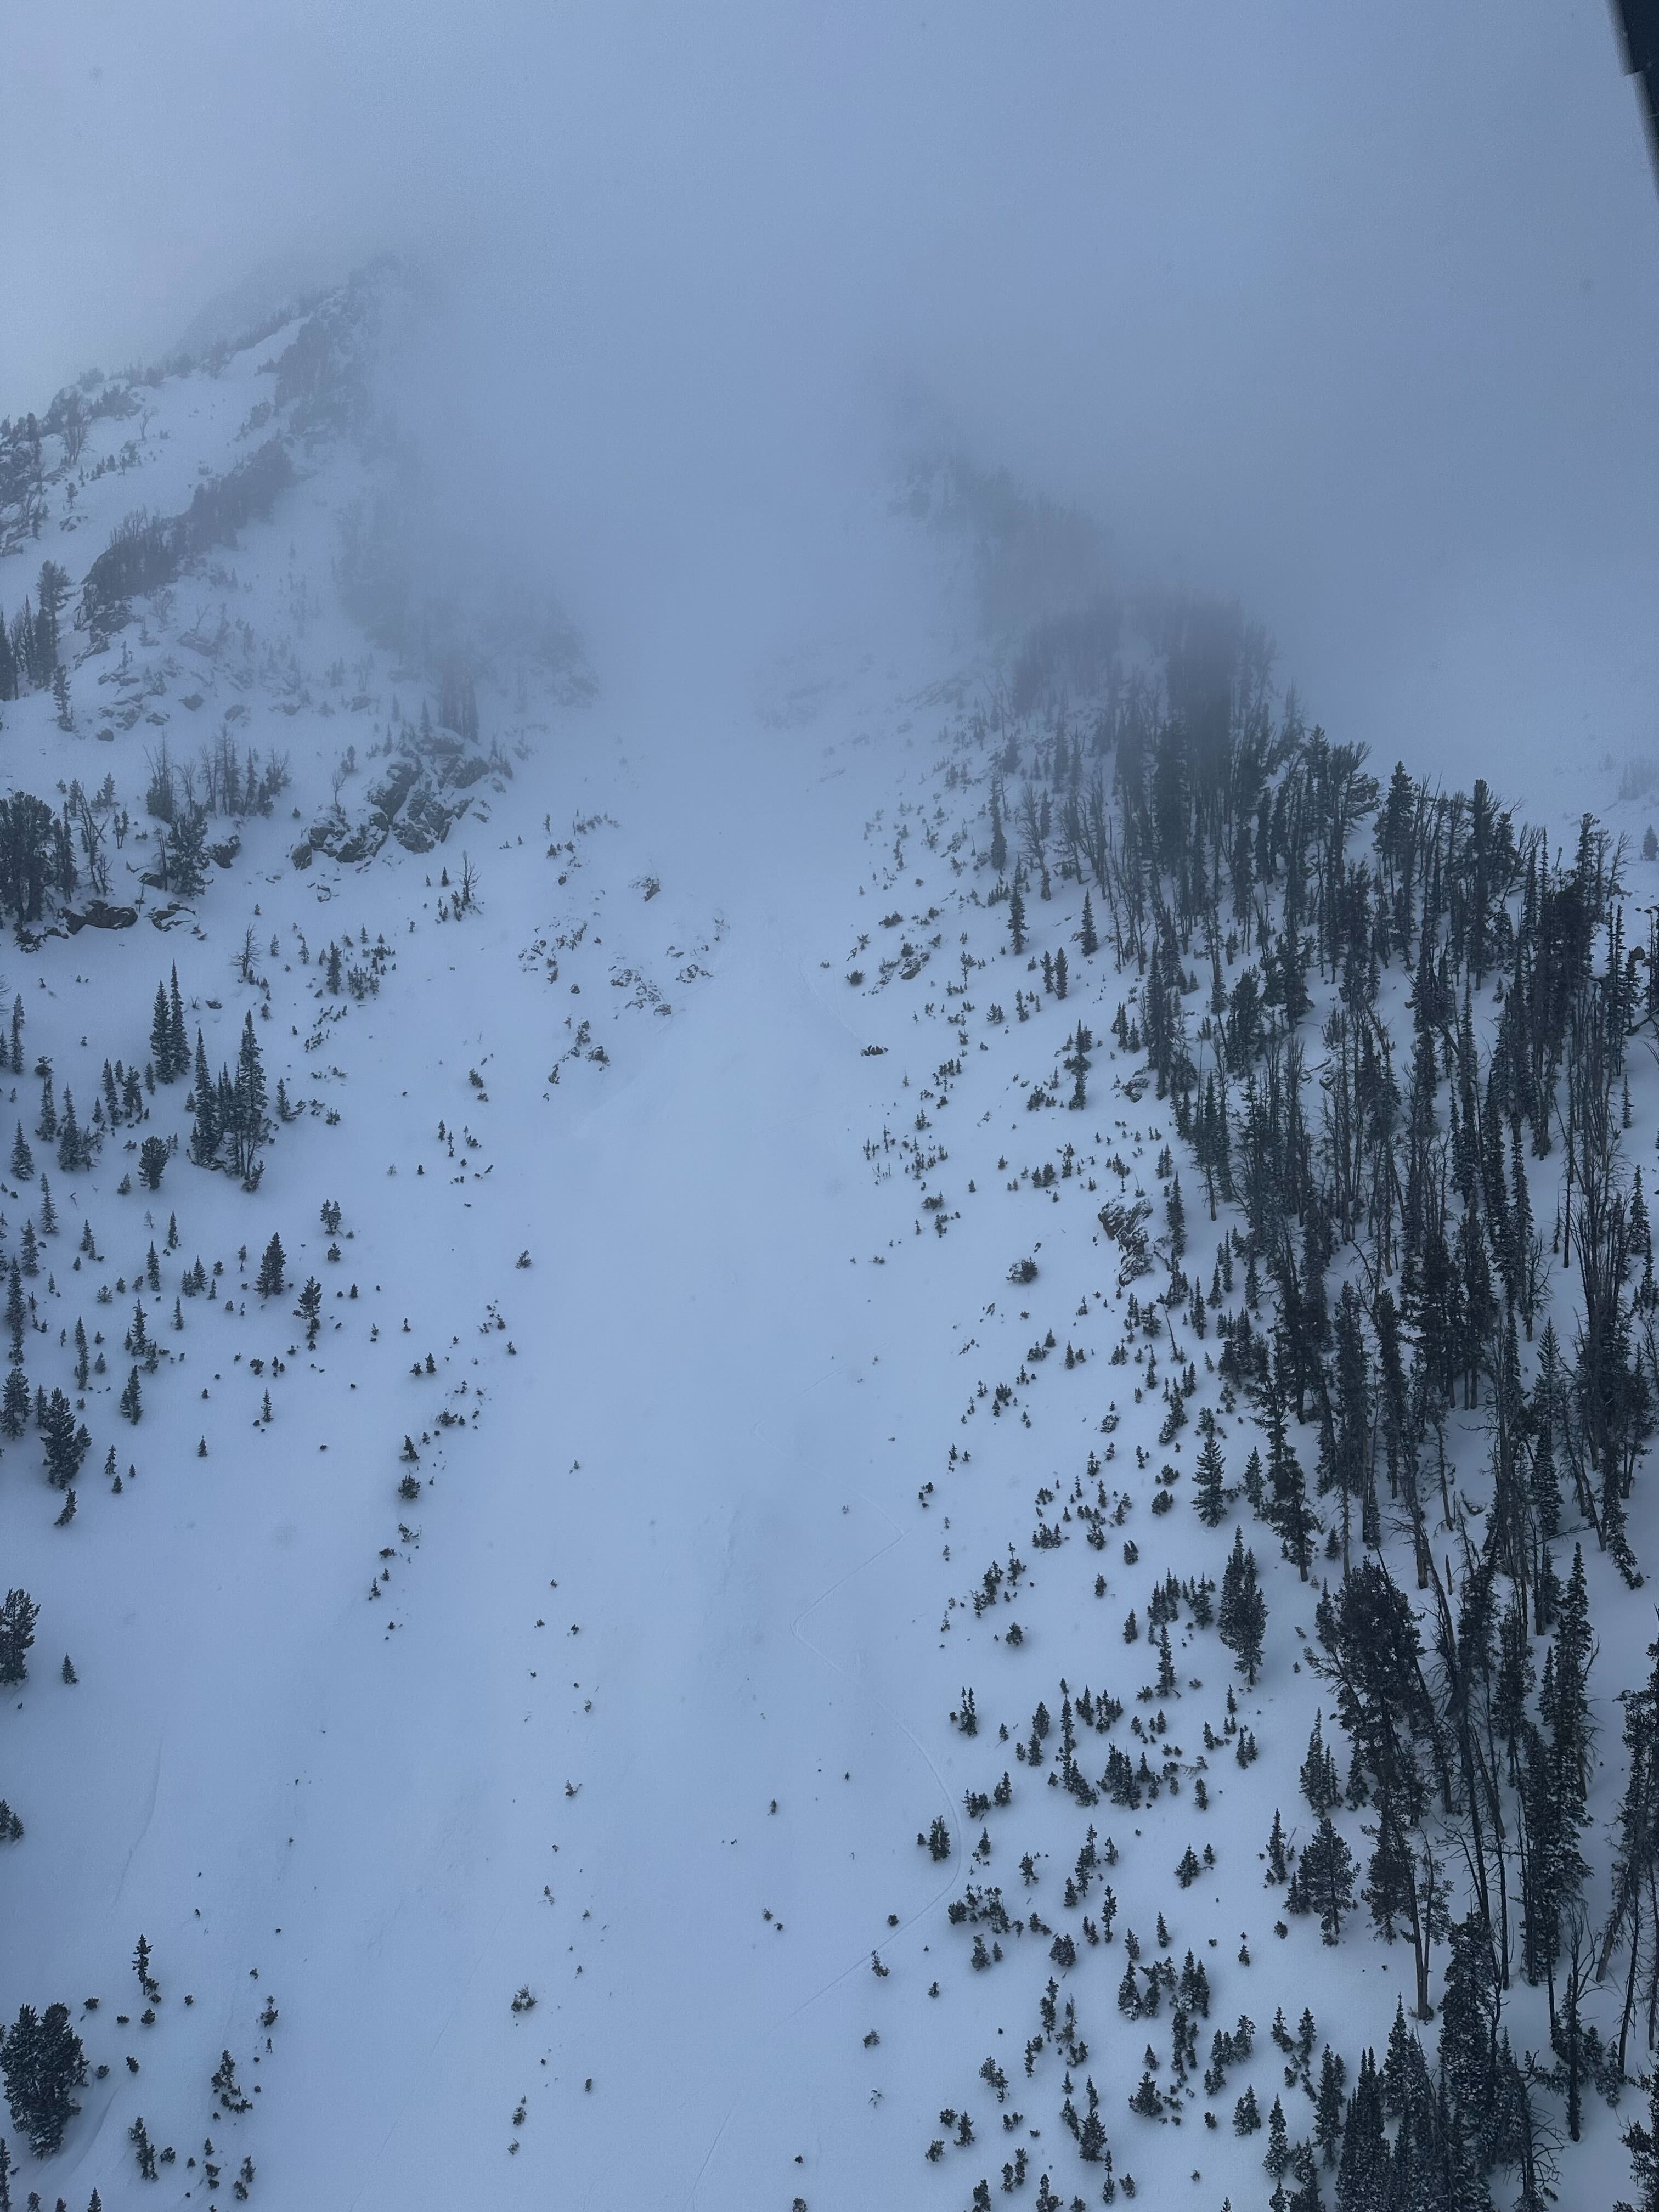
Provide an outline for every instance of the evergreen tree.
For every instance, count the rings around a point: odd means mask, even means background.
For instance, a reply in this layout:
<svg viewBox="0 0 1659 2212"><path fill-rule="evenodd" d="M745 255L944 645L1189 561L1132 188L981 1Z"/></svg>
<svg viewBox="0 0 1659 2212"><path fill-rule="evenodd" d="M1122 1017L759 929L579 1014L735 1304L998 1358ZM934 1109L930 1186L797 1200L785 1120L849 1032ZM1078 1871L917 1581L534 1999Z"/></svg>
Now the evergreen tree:
<svg viewBox="0 0 1659 2212"><path fill-rule="evenodd" d="M1493 2103L1498 1996L1489 1931L1473 1911L1449 1929L1449 1950L1442 2006L1439 2055L1441 2080L1460 2133L1471 2141L1479 2140Z"/></svg>
<svg viewBox="0 0 1659 2212"><path fill-rule="evenodd" d="M181 807L170 826L158 830L159 858L161 888L187 900L199 896L205 886L208 871L205 811L198 805Z"/></svg>
<svg viewBox="0 0 1659 2212"><path fill-rule="evenodd" d="M1194 1507L1205 1526L1215 1528L1224 1517L1228 1497L1224 1486L1224 1463L1213 1424L1206 1429L1194 1472Z"/></svg>
<svg viewBox="0 0 1659 2212"><path fill-rule="evenodd" d="M1573 1566L1562 1601L1559 1623L1552 1653L1553 1673L1547 1672L1547 1689L1540 1696L1540 1711L1552 1732L1552 1774L1571 1824L1583 1826L1592 1754L1587 1680L1594 1650L1582 1546L1575 1546Z"/></svg>
<svg viewBox="0 0 1659 2212"><path fill-rule="evenodd" d="M124 1347L137 1358L148 1358L153 1347L149 1324L143 1317L143 1297L133 1300L133 1322L124 1338Z"/></svg>
<svg viewBox="0 0 1659 2212"><path fill-rule="evenodd" d="M189 1148L191 1158L199 1167L214 1165L222 1134L219 1095L209 1073L202 1033L198 1028L194 1063L194 1073L191 1099L193 1103L194 1119Z"/></svg>
<svg viewBox="0 0 1659 2212"><path fill-rule="evenodd" d="M1253 1447L1247 1458L1242 1487L1246 1499L1254 1511L1261 1512L1265 1505L1266 1493L1265 1479L1259 1451Z"/></svg>
<svg viewBox="0 0 1659 2212"><path fill-rule="evenodd" d="M1024 951L1026 916L1024 903L1019 881L1017 876L1011 893L1009 902L1008 925L1012 951L1018 956Z"/></svg>
<svg viewBox="0 0 1659 2212"><path fill-rule="evenodd" d="M1288 1411L1285 1383L1276 1348L1273 1372L1264 1400L1269 1443L1267 1476L1268 1522L1280 1539L1284 1557L1297 1565L1302 1580L1307 1581L1314 1552L1314 1537L1318 1523L1308 1498L1303 1469L1288 1435Z"/></svg>
<svg viewBox="0 0 1659 2212"><path fill-rule="evenodd" d="M1106 2132L1099 2116L1097 2091L1091 2077L1086 2080L1087 2111L1082 2120L1079 2136L1079 2155L1085 2162L1099 2162L1109 2155Z"/></svg>
<svg viewBox="0 0 1659 2212"><path fill-rule="evenodd" d="M1399 2120L1406 2110L1408 2081L1413 2078L1414 2052L1416 2065L1422 2064L1420 2048L1407 2027L1402 1999L1398 1999L1395 2021L1391 2028L1380 2081L1383 2108L1389 2118Z"/></svg>
<svg viewBox="0 0 1659 2212"><path fill-rule="evenodd" d="M199 1166L210 1167L216 1164L221 1136L218 1094L211 1083L192 1093L196 1101L189 1150L191 1159Z"/></svg>
<svg viewBox="0 0 1659 2212"><path fill-rule="evenodd" d="M1184 1206L1178 1170L1172 1177L1165 1198L1165 1209L1170 1243L1172 1269L1177 1267L1186 1248L1187 1237Z"/></svg>
<svg viewBox="0 0 1659 2212"><path fill-rule="evenodd" d="M1098 949L1099 942L1092 911L1091 900L1089 891L1085 890L1081 927L1079 935L1079 949L1085 958L1092 957Z"/></svg>
<svg viewBox="0 0 1659 2212"><path fill-rule="evenodd" d="M1304 1849L1297 1870L1310 1909L1318 1915L1325 1943L1334 1945L1340 1938L1342 1916L1353 1905L1353 1863L1351 1850L1326 1813L1321 1816L1316 1832Z"/></svg>
<svg viewBox="0 0 1659 2212"><path fill-rule="evenodd" d="M1382 1796L1398 1794L1408 1821L1416 1819L1423 1793L1415 1741L1435 1742L1436 1723L1424 1684L1419 1635L1412 1607L1380 1561L1367 1559L1356 1562L1335 1593L1324 1593L1316 1611L1318 1645L1308 1654L1316 1671L1334 1681L1339 1714L1354 1747L1356 1759Z"/></svg>
<svg viewBox="0 0 1659 2212"><path fill-rule="evenodd" d="M261 1261L255 1285L257 1294L264 1298L280 1295L283 1289L286 1257L278 1236L273 1233Z"/></svg>
<svg viewBox="0 0 1659 2212"><path fill-rule="evenodd" d="M27 1376L21 1364L14 1364L9 1367L0 1404L0 1422L8 1435L15 1438L23 1435L29 1419L32 1398Z"/></svg>
<svg viewBox="0 0 1659 2212"><path fill-rule="evenodd" d="M72 1095L66 1088L63 1118L58 1130L58 1157L60 1170L65 1174L84 1171L91 1166L94 1145L92 1134L82 1131L76 1119Z"/></svg>
<svg viewBox="0 0 1659 2212"><path fill-rule="evenodd" d="M60 612L70 586L70 576L58 563L49 560L42 563L37 583L38 611L36 618L36 682L43 688L52 683L60 666L58 644Z"/></svg>
<svg viewBox="0 0 1659 2212"><path fill-rule="evenodd" d="M1329 1430L1327 1456L1328 1485L1338 1490L1341 1504L1344 1566L1349 1558L1352 1510L1357 1503L1361 1509L1363 1540L1370 1547L1380 1542L1381 1532L1371 1461L1372 1415L1369 1358L1364 1340L1359 1299L1352 1283L1344 1284L1338 1299L1335 1321L1337 1350L1334 1417Z"/></svg>
<svg viewBox="0 0 1659 2212"><path fill-rule="evenodd" d="M151 1058L157 1082L170 1084L179 1071L173 1064L170 1013L165 986L158 981L150 1031Z"/></svg>
<svg viewBox="0 0 1659 2212"><path fill-rule="evenodd" d="M251 1012L246 1013L224 1121L231 1148L230 1168L251 1188L258 1176L258 1154L270 1132L266 1113L268 1097L261 1055Z"/></svg>
<svg viewBox="0 0 1659 2212"><path fill-rule="evenodd" d="M1236 1529L1235 1543L1224 1575L1217 1615L1218 1632L1222 1642L1234 1653L1235 1665L1253 1688L1261 1666L1268 1609L1261 1590L1255 1554L1243 1547L1242 1529Z"/></svg>
<svg viewBox="0 0 1659 2212"><path fill-rule="evenodd" d="M1319 2089L1316 2096L1314 2140L1322 2150L1323 2163L1328 2166L1336 2164L1345 2113L1346 2063L1328 2043L1323 2049Z"/></svg>
<svg viewBox="0 0 1659 2212"><path fill-rule="evenodd" d="M1433 2016L1429 1995L1431 1959L1434 1943L1443 1940L1447 1931L1446 1887L1430 1841L1425 1837L1415 1852L1402 1816L1399 1792L1385 1791L1380 1803L1375 1848L1369 1864L1364 1897L1376 1928L1390 1943L1403 1931L1413 1945L1417 1983L1416 2016L1425 2021Z"/></svg>
<svg viewBox="0 0 1659 2212"><path fill-rule="evenodd" d="M1354 2092L1349 2101L1344 2125L1338 2173L1337 2200L1339 2212L1389 2212L1390 2153L1383 2123L1382 2102L1374 2055L1369 2049L1362 2055Z"/></svg>
<svg viewBox="0 0 1659 2212"><path fill-rule="evenodd" d="M1577 1830L1571 1828L1555 1785L1553 1766L1545 1736L1528 1722L1524 1731L1524 1755L1519 1794L1522 1889L1522 1965L1528 1980L1533 1984L1552 1977L1559 1954L1563 1908L1582 1887L1584 1869L1577 1847ZM1546 1660L1546 1689L1553 1689L1553 1651Z"/></svg>
<svg viewBox="0 0 1659 2212"><path fill-rule="evenodd" d="M161 1991L159 1984L149 1969L153 1953L147 1939L141 1932L137 1941L132 1963L135 1974L147 1999L153 2003L160 2002Z"/></svg>
<svg viewBox="0 0 1659 2212"><path fill-rule="evenodd" d="M1582 2091L1585 2077L1591 2072L1593 2030L1587 2034L1582 2015L1583 2000L1589 1981L1592 1965L1586 1942L1586 1922L1583 1905L1576 1903L1568 1910L1565 1948L1566 1970L1552 2019L1552 2044L1565 2073L1565 2117L1570 2140L1580 2141L1582 2128Z"/></svg>
<svg viewBox="0 0 1659 2212"><path fill-rule="evenodd" d="M1071 1042L1071 1049L1061 1063L1074 1076L1073 1090L1068 1103L1069 1110L1082 1111L1087 1103L1086 1081L1091 1065L1088 1054L1093 1044L1092 1034L1080 1021Z"/></svg>
<svg viewBox="0 0 1659 2212"><path fill-rule="evenodd" d="M0 1606L0 1686L15 1686L26 1681L27 1675L27 1654L33 1642L39 1607L24 1589L11 1589Z"/></svg>
<svg viewBox="0 0 1659 2212"><path fill-rule="evenodd" d="M10 1161L11 1171L15 1178L20 1182L32 1179L34 1170L33 1154L25 1137L20 1121L17 1124Z"/></svg>
<svg viewBox="0 0 1659 2212"><path fill-rule="evenodd" d="M135 2118L127 2130L128 2137L134 2148L135 2159L141 2178L151 2181L158 2179L157 2159L144 2121L141 2116Z"/></svg>
<svg viewBox="0 0 1659 2212"><path fill-rule="evenodd" d="M1276 2179L1282 2176L1291 2162L1287 2125L1280 2098L1276 2094L1267 2120L1268 2145L1263 2159L1265 2170Z"/></svg>
<svg viewBox="0 0 1659 2212"><path fill-rule="evenodd" d="M59 2148L70 2122L80 2109L70 2093L86 2081L87 2070L82 2044L71 2028L67 2007L60 2002L48 2005L43 2015L26 2003L21 2007L15 2023L0 2036L0 2067L14 2126L27 2137L35 2157L46 2157Z"/></svg>
<svg viewBox="0 0 1659 2212"><path fill-rule="evenodd" d="M173 963L171 972L168 1000L169 1056L175 1076L185 1073L190 1066L189 1042L176 966Z"/></svg>
<svg viewBox="0 0 1659 2212"><path fill-rule="evenodd" d="M73 1407L61 1389L54 1387L47 1400L40 1424L48 1480L55 1488L66 1489L72 1483L90 1446L91 1438L84 1425L76 1426Z"/></svg>
<svg viewBox="0 0 1659 2212"><path fill-rule="evenodd" d="M1651 1669L1646 1687L1626 1693L1624 1733L1630 1768L1616 1825L1611 1906L1598 1960L1598 1972L1604 1977L1615 1954L1628 1950L1629 1959L1617 2053L1620 2075L1625 2073L1628 2038L1642 1960L1647 1956L1650 1988L1659 1993L1659 1929L1654 1926L1653 1902L1659 1887L1659 1643L1648 1646Z"/></svg>
<svg viewBox="0 0 1659 2212"><path fill-rule="evenodd" d="M1322 1737L1322 1713L1316 1713L1300 1776L1302 1792L1315 1816L1325 1814L1341 1801L1341 1789L1334 1757Z"/></svg>
<svg viewBox="0 0 1659 2212"><path fill-rule="evenodd" d="M1631 2156L1633 2176L1639 2194L1634 2205L1623 2200L1615 2208L1615 2212L1659 2212L1659 2069L1656 2069L1649 2081L1646 2117L1631 2118L1620 2138Z"/></svg>

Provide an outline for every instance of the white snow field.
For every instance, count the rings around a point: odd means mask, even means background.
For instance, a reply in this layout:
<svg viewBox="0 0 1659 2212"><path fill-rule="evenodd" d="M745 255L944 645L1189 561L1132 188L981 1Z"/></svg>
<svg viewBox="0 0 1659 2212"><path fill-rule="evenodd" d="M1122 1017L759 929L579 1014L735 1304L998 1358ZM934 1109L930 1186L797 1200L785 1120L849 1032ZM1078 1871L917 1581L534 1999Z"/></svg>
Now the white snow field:
<svg viewBox="0 0 1659 2212"><path fill-rule="evenodd" d="M1346 1771L1332 1690L1309 1668L1323 1554L1304 1583L1241 1498L1212 1529L1192 1510L1200 1408L1212 1409L1231 1486L1261 1432L1159 1271L1129 1282L1099 1209L1144 1191L1163 1235L1165 1145L1185 1195L1190 1279L1207 1288L1240 1212L1204 1204L1204 1177L1114 1018L1139 979L1078 946L1085 884L1055 870L1016 957L986 852L998 663L951 630L938 547L921 534L881 556L917 580L878 629L737 682L649 652L582 686L509 642L477 677L477 732L443 736L437 677L355 623L335 580L343 515L374 483L352 441L291 398L239 441L298 321L93 422L75 464L46 436L38 516L8 510L0 606L9 621L51 558L70 579L61 630L73 729L44 688L1 707L0 777L58 805L104 784L108 897L131 925L84 927L85 881L6 953L1 1009L21 999L23 1071L0 1078L0 1159L21 1125L34 1174L3 1176L7 1263L52 1192L23 1340L29 1387L65 1390L90 1437L66 1525L32 1424L0 1453L0 1583L39 1603L27 1675L0 1713L0 1786L24 1833L0 1848L0 2020L66 2002L90 2068L60 2148L37 2161L14 2129L11 2201L106 2206L770 2208L1041 2203L1267 2204L1266 2134L1235 2132L1245 2090L1306 2137L1326 2044L1353 2069L1415 1997L1410 1944L1383 1942L1358 1903L1335 1948L1262 1876L1276 1808L1294 1844L1315 1827L1297 1779L1316 1711ZM190 1158L191 1076L149 1087L82 1171L40 1137L42 1055L86 1121L106 1060L144 1068L155 991L176 966L191 1052L232 1065L250 1012L273 1101L257 1188ZM287 435L295 481L98 642L70 622L88 567L133 509L168 515L272 434ZM210 842L240 836L197 897L153 887L160 825L145 806L163 743L179 773L224 733L291 772L269 813L210 819ZM1606 1911L1607 1830L1625 1780L1616 1693L1646 1679L1647 1607L1567 1512L1558 1567L1583 1540L1597 1638L1592 1899ZM1194 1611L1194 1586L1220 1582L1237 1526L1257 1554L1270 1618L1255 1687ZM1618 2115L1589 2089L1579 2145L1540 2085L1564 2204L1603 2204L1630 2186ZM1434 1529L1437 1561L1478 1529L1489 1425L1484 1405L1449 1417L1459 1528ZM422 836L353 837L403 760L438 809ZM1172 1968L1157 2017L1125 2017L1128 1933ZM1504 2025L1552 2068L1546 1996L1515 1974ZM1633 1051L1630 1158L1653 1149L1659 1076ZM1159 1443L1167 1401L1148 1367L1192 1376L1193 1422ZM1148 1777L1128 1803L1097 1783L1114 1749ZM179 1139L155 1192L137 1179L143 1136ZM1255 2027L1212 2090L1198 2080L1243 2014ZM1066 1110L1077 1023L1091 1028L1085 1103ZM1534 1165L1533 1216L1547 1230L1560 1154ZM1199 2045L1183 2082L1169 2048L1178 2001ZM1084 1790L1059 1787L1061 1732L1075 1727ZM287 1255L281 1294L254 1287L273 1234ZM1629 1534L1645 1565L1654 1532L1640 1478ZM1575 1281L1555 1263L1557 1329L1570 1345ZM1370 1813L1336 1811L1363 1873ZM1153 1623L1176 1579L1165 1686ZM1064 948L1072 979L1062 1002L1036 964ZM1091 2084L1110 2158L1082 2148ZM76 1318L104 1364L75 1383ZM159 1357L123 1350L137 1301ZM131 1960L142 1934L161 1997L149 2005ZM1616 2027L1618 1974L1586 2009ZM1310 1055L1334 988L1316 975ZM321 1285L314 1347L297 1296ZM1163 2110L1129 2109L1148 2069Z"/></svg>

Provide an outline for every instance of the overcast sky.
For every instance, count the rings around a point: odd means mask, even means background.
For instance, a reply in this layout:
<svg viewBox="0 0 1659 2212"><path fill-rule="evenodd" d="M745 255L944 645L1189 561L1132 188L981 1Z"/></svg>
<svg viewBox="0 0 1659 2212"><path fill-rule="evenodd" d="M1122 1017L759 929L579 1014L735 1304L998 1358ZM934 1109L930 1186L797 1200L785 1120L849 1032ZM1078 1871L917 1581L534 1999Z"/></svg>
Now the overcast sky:
<svg viewBox="0 0 1659 2212"><path fill-rule="evenodd" d="M0 414L40 404L70 375L165 349L212 299L267 264L329 274L382 245L420 249L466 305L449 338L446 393L505 510L564 508L597 532L609 483L635 536L655 496L680 518L719 486L757 536L823 526L822 488L901 398L919 399L981 454L1101 517L1122 560L1237 592L1277 635L1316 714L1383 751L1488 758L1495 741L1550 763L1659 747L1659 201L1604 0L1391 0L1383 7L1206 0L771 0L468 1L12 0L0 167Z"/></svg>

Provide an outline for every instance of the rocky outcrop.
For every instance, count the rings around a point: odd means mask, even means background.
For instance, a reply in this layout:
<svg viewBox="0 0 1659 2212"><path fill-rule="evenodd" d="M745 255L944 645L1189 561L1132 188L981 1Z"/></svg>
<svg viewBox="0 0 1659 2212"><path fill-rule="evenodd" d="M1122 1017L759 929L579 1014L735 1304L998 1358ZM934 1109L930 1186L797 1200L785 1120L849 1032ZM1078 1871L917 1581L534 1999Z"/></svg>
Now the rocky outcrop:
<svg viewBox="0 0 1659 2212"><path fill-rule="evenodd" d="M453 825L473 803L468 794L486 780L501 790L512 772L510 763L498 752L483 753L471 749L456 732L441 726L418 730L405 724L398 750L365 793L361 810L350 811L338 802L310 826L306 836L291 849L291 860L296 869L308 867L318 853L349 866L374 857L391 839L412 854L422 854L446 842Z"/></svg>
<svg viewBox="0 0 1659 2212"><path fill-rule="evenodd" d="M110 904L101 900L94 900L81 912L64 908L60 919L71 937L88 927L102 929L120 929L135 926L138 918L137 910L131 906Z"/></svg>

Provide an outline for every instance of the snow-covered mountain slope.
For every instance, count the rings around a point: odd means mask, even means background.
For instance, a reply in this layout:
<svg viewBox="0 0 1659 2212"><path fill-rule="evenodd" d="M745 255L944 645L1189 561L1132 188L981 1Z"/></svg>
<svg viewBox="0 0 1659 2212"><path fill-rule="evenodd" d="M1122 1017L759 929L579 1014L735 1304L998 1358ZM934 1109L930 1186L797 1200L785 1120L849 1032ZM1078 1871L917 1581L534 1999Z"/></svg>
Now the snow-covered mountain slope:
<svg viewBox="0 0 1659 2212"><path fill-rule="evenodd" d="M1626 1778L1616 1697L1645 1684L1644 1475L1624 1504L1591 1456L1581 1396L1553 1428L1539 1359L1547 1319L1570 1361L1583 1302L1558 1232L1572 1140L1528 1153L1538 1252L1515 1244L1528 1472L1520 1548L1494 1551L1497 1316L1439 1390L1436 1312L1405 1298L1415 1413L1389 1425L1375 1213L1389 1129L1370 1152L1321 1131L1353 1033L1390 1041L1398 1127L1411 1094L1416 944L1302 964L1308 1191L1263 1194L1243 1109L1278 1053L1297 810L1329 769L1290 715L1219 902L1148 854L1136 763L1164 705L1199 716L1176 621L1122 631L1097 605L981 659L952 641L915 517L890 519L881 556L919 579L878 635L773 665L751 684L678 666L590 671L557 610L447 602L405 561L372 400L384 277L155 382L95 387L2 439L0 609L36 656L2 706L4 775L55 817L0 821L11 1041L3 1255L29 1399L0 1452L0 1589L28 1594L33 1641L0 1714L0 2020L67 2005L89 2076L40 2162L10 2136L17 2203L775 2206L1480 2202L1468 2081L1455 2073L1418 2161L1375 2148L1362 2058L1419 1986L1409 1943L1341 1901L1334 1835L1376 1887L1375 1747L1352 1767L1319 1606L1351 1559L1385 1564L1420 1626L1412 1844L1467 1932L1481 1880L1510 1916L1504 2130L1485 2142L1498 2201L1528 2187L1516 2086L1526 2081L1536 2172L1583 2203L1626 2187L1620 2124L1579 2066L1583 2143L1516 1929L1537 1802L1457 1764L1565 1755L1553 1711L1497 1693L1469 1592L1490 1589L1495 1620L1525 1557L1540 1673L1580 1545L1597 1650L1582 1966L1611 1901ZM1364 1294L1364 1417L1342 1426L1333 1333L1278 1398L1264 1344L1314 1275ZM1435 1026L1440 1206L1464 1071L1460 981ZM1340 1155L1377 1170L1373 1195L1327 1250L1313 1192ZM1590 880L1494 865L1495 943L1524 939L1527 902ZM1237 1530L1267 1604L1259 1674L1236 1607L1217 1623ZM1501 961L1471 994L1468 1078L1498 1056ZM1620 1163L1659 1127L1659 1083L1639 1050ZM1637 1238L1621 1358L1652 1365ZM1419 850L1467 856L1467 809L1449 825L1425 798ZM1583 2017L1617 2039L1618 1943ZM1202 1079L1225 1072L1234 1115L1219 1168ZM1446 2010L1447 1929L1437 1902L1426 1964ZM1196 1511L1206 1437L1226 1492Z"/></svg>
<svg viewBox="0 0 1659 2212"><path fill-rule="evenodd" d="M4 708L9 766L20 787L97 799L110 879L47 902L15 967L27 1049L87 1116L104 1060L145 1066L155 985L177 968L191 1048L231 1063L251 1012L271 1094L286 1092L254 1190L191 1161L190 1075L143 1091L144 1123L112 1126L89 1171L66 1175L39 1137L40 1079L15 1076L15 1109L57 1205L26 1341L31 1384L63 1384L93 1436L66 1528L32 1433L7 1449L5 1574L41 1608L3 1770L25 1836L9 1853L8 2002L70 1993L94 2066L52 2177L116 2203L140 2185L128 2130L143 2117L168 2190L213 2202L252 2154L261 2194L362 2203L472 2185L481 2148L526 2194L614 2163L647 2051L664 2124L629 2129L629 2196L671 2198L691 2181L687 2147L772 2060L779 2012L842 1971L917 1874L879 1791L848 1790L842 1772L895 1757L891 1725L794 1625L892 1534L861 1469L878 1463L860 1259L890 1229L858 1150L877 1072L820 949L837 941L860 830L888 786L892 668L852 681L781 672L744 699L573 711L568 667L497 670L476 743L437 728L441 693L343 615L330 575L374 479L334 428L291 434L298 482L100 641L70 627L84 558L132 511L184 513L200 468L223 476L301 326L281 329L92 424L73 467L43 438L40 523L4 567L0 601L17 613L45 557L70 574L61 628L72 732L44 689ZM166 745L179 788L222 732L291 778L267 812L210 825L228 856L196 898L149 884L163 828L143 809ZM430 851L368 804L409 762L449 816ZM179 1139L153 1195L137 1180L139 1130ZM208 2080L230 2047L252 2109L227 2114ZM164 1993L150 2024L128 1960L143 1931ZM154 1373L121 1349L137 1296L160 1351ZM273 1233L287 1253L283 1294L259 1299L256 1273ZM314 1348L294 1300L313 1275L325 1293ZM96 1372L75 1390L73 1322L83 1314ZM9 1236L40 1206L40 1180L15 1183ZM215 1297L179 1296L199 1255ZM823 1896L815 1931L796 1924L796 1898ZM140 1420L115 1403L137 1364ZM759 1916L775 1890L788 1949ZM94 1479L112 1442L121 1487ZM836 720L802 722L827 689Z"/></svg>

